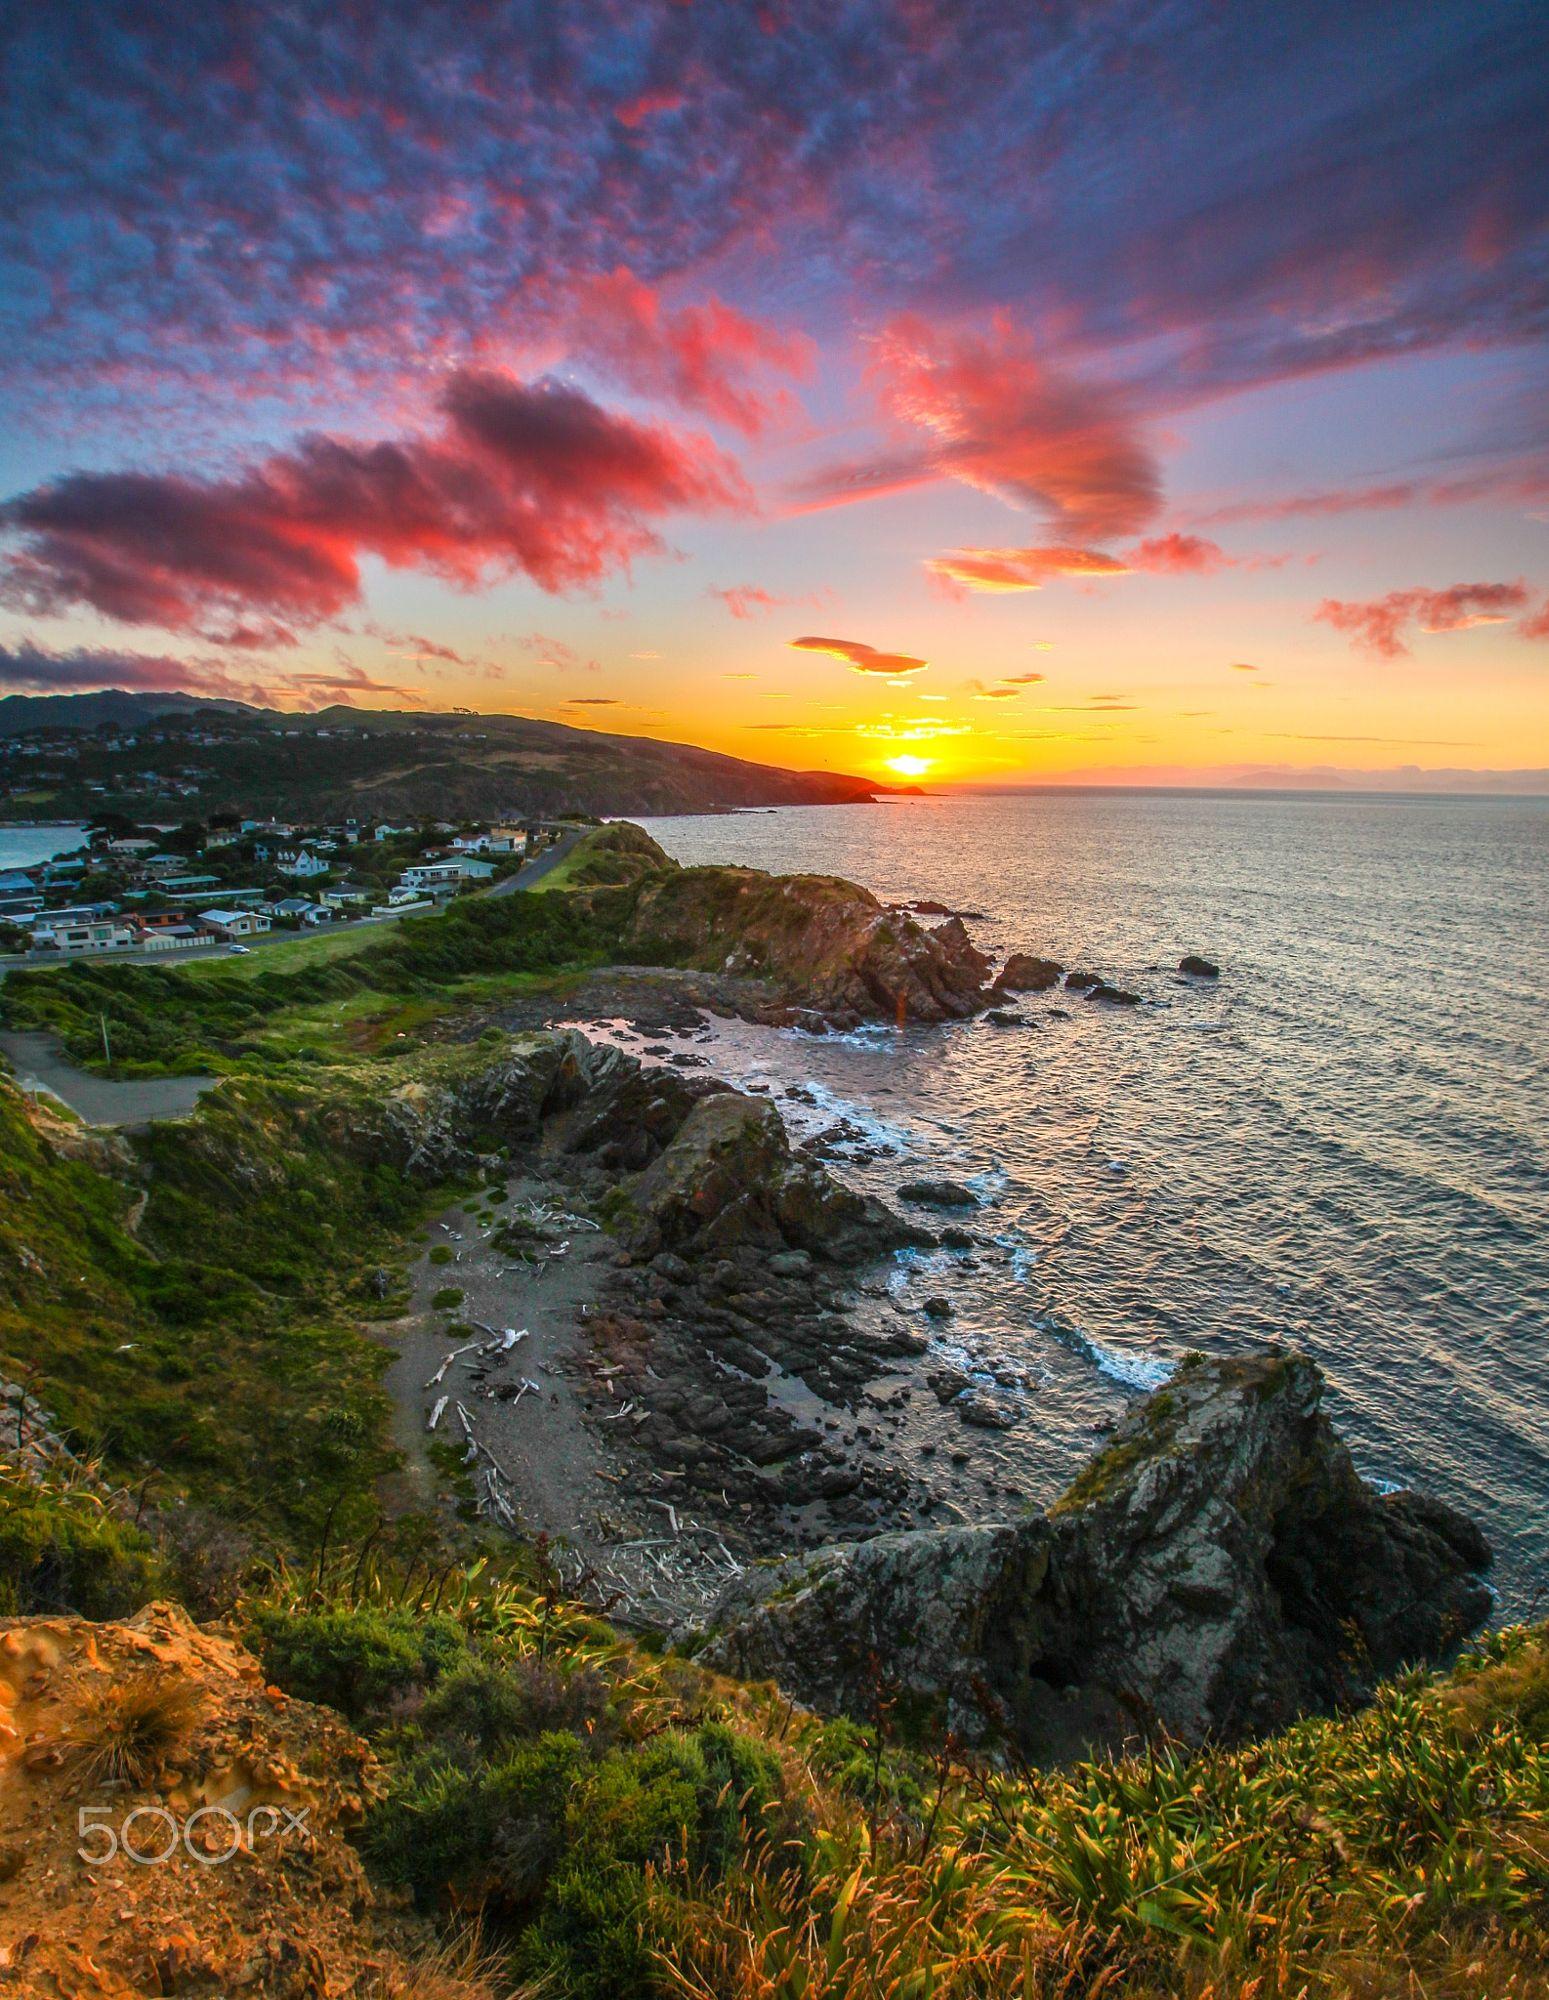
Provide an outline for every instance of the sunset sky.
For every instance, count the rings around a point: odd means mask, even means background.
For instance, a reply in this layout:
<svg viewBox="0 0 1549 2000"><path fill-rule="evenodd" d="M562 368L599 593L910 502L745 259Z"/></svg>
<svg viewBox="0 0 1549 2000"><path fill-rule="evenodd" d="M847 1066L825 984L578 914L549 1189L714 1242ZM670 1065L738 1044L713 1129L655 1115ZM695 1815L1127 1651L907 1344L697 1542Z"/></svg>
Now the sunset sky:
<svg viewBox="0 0 1549 2000"><path fill-rule="evenodd" d="M3 45L7 192L0 221L0 692L177 687L293 706L477 706L689 741L774 763L951 781L1393 781L1396 772L1549 778L1549 25L1542 0L1274 0L963 0L279 5L59 0L11 11Z"/></svg>

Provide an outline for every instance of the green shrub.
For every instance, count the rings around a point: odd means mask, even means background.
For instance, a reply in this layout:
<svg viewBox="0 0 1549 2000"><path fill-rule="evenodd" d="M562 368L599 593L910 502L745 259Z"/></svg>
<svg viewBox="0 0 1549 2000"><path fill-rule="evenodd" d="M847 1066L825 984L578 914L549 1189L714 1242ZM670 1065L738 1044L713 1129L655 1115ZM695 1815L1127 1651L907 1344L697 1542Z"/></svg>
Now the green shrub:
<svg viewBox="0 0 1549 2000"><path fill-rule="evenodd" d="M432 1295L431 1306L439 1310L453 1310L461 1304L465 1296L463 1290L457 1287L442 1287Z"/></svg>
<svg viewBox="0 0 1549 2000"><path fill-rule="evenodd" d="M430 1684L464 1655L466 1645L460 1628L451 1618L373 1608L292 1614L272 1608L259 1613L254 1640L267 1676L294 1696L332 1706L356 1722L378 1711L396 1695Z"/></svg>
<svg viewBox="0 0 1549 2000"><path fill-rule="evenodd" d="M608 1689L596 1671L583 1667L567 1672L535 1659L523 1658L505 1667L474 1659L448 1673L428 1696L418 1720L426 1735L451 1750L478 1749L488 1756L513 1741L561 1730L585 1734L594 1747L608 1738Z"/></svg>
<svg viewBox="0 0 1549 2000"><path fill-rule="evenodd" d="M708 1724L692 1732L670 1732L640 1749L616 1750L601 1760L588 1784L570 1797L567 1854L547 1889L536 1921L523 1936L516 1956L521 1973L577 2000L611 2000L611 1995L652 1991L657 1982L657 1950L668 1941L669 1907L654 1889L652 1871L675 1861L706 1884L717 1881L761 1832L780 1797L780 1768L770 1751L721 1724Z"/></svg>
<svg viewBox="0 0 1549 2000"><path fill-rule="evenodd" d="M65 1612L96 1619L116 1618L135 1611L166 1588L165 1574L148 1537L116 1517L93 1495L36 1486L18 1474L0 1480L0 1616L21 1616Z"/></svg>
<svg viewBox="0 0 1549 2000"><path fill-rule="evenodd" d="M448 1245L440 1244L433 1247L428 1253L428 1262L433 1265L440 1266L448 1264L453 1261L454 1253Z"/></svg>
<svg viewBox="0 0 1549 2000"><path fill-rule="evenodd" d="M461 1896L494 1897L510 1910L520 1910L538 1896L567 1842L567 1804L589 1760L585 1746L571 1733L548 1733L506 1751L497 1761L468 1769L440 1749L424 1751L398 1768L388 1794L369 1815L364 1834L365 1853L379 1875L393 1885L410 1889L422 1903L432 1904L449 1890Z"/></svg>

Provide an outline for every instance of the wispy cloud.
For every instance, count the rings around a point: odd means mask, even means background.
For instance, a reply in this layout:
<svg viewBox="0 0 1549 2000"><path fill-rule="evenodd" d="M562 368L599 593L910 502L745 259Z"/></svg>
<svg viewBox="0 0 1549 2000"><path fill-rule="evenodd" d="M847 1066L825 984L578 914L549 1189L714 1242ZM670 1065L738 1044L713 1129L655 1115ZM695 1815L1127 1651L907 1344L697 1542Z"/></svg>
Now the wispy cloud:
<svg viewBox="0 0 1549 2000"><path fill-rule="evenodd" d="M789 642L794 649L824 653L842 660L858 673L892 676L910 675L925 670L929 664L926 660L905 654L882 652L866 643L845 639L807 636L797 638Z"/></svg>
<svg viewBox="0 0 1549 2000"><path fill-rule="evenodd" d="M1363 601L1323 600L1313 614L1314 618L1350 635L1358 645L1384 658L1408 657L1407 634L1412 627L1425 634L1451 633L1480 626L1503 624L1529 604L1529 591L1522 582L1460 583L1442 589L1416 588L1391 592L1379 598ZM1524 622L1523 631L1531 637L1535 619Z"/></svg>

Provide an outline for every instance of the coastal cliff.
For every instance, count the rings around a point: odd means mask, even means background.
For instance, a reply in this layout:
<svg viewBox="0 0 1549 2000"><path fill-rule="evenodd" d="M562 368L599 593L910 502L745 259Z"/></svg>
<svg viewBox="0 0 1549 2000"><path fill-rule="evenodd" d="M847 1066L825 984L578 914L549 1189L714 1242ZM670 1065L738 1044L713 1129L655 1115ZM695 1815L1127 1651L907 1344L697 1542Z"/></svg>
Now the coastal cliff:
<svg viewBox="0 0 1549 2000"><path fill-rule="evenodd" d="M950 1725L979 1735L1006 1732L1032 1752L1061 1754L1156 1726L1184 1739L1235 1738L1285 1725L1302 1711L1346 1706L1403 1663L1443 1657L1487 1617L1489 1546L1471 1521L1423 1494L1380 1494L1364 1483L1321 1409L1323 1379L1309 1359L1295 1354L1248 1360L1192 1359L1134 1412L1049 1512L1013 1522L881 1537L749 1573L728 1587L713 1611L704 1660L749 1676L767 1676L821 1709L862 1713L875 1701L877 1672L913 1700L938 1707Z"/></svg>

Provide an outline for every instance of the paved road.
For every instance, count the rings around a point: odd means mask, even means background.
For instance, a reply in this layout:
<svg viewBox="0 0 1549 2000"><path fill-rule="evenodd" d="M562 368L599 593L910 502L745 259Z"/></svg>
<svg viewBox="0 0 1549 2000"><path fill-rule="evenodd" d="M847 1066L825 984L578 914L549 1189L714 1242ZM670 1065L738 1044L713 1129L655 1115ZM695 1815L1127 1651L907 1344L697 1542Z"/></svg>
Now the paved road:
<svg viewBox="0 0 1549 2000"><path fill-rule="evenodd" d="M566 832L542 855L525 865L516 873L493 887L488 893L491 898L505 896L531 887L554 869L567 855L589 828L579 827Z"/></svg>
<svg viewBox="0 0 1549 2000"><path fill-rule="evenodd" d="M31 1094L43 1092L58 1098L89 1125L136 1128L157 1119L181 1117L192 1111L199 1098L219 1080L212 1075L123 1080L98 1077L78 1068L61 1051L48 1033L0 1032L0 1052L11 1062L21 1088Z"/></svg>

